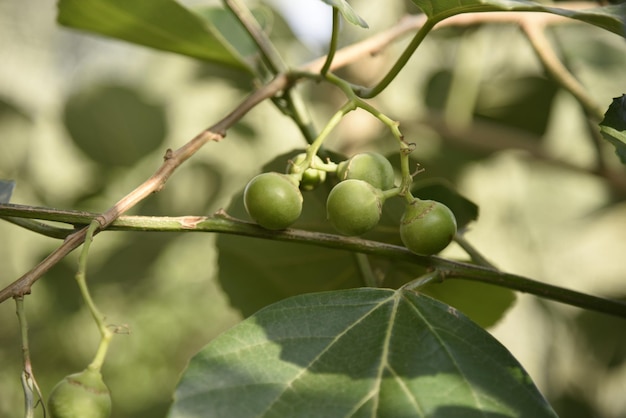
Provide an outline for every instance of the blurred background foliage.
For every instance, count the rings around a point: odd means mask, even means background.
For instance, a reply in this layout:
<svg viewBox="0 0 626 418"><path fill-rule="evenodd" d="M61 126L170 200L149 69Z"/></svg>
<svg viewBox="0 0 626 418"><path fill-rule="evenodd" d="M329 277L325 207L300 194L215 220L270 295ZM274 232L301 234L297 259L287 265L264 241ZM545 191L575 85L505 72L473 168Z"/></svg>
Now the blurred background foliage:
<svg viewBox="0 0 626 418"><path fill-rule="evenodd" d="M611 147L601 143L600 154L623 181L611 183L589 172L596 162L596 152L578 103L546 76L519 29L506 25L441 29L430 36L398 78L372 103L399 122L407 139L417 144L413 159L427 171L420 175L425 182L443 179L480 207L479 221L468 224L467 238L499 268L547 282L609 297L626 296L626 213L624 173ZM166 149L178 147L234 108L252 86L248 74L57 27L54 2L38 3L5 0L0 3L0 178L17 180L13 203L102 212L156 170ZM178 378L189 357L212 338L264 304L315 283L315 276L297 282L298 289L286 291L283 285L270 289L266 300L246 301L267 285L254 289L242 255L254 248L241 239L227 241L230 249L217 257L215 236L206 234L110 232L99 235L90 252L89 281L94 297L111 323L128 325L129 334L116 337L102 373L113 393L114 417L163 417ZM514 306L507 292L491 297L507 315L488 329L519 359L562 417L626 417L626 345L624 321L519 294ZM131 213L150 215L207 215L229 205L248 179L277 156L305 146L297 128L268 102L257 107L220 142L209 144L176 172L163 191L145 200ZM74 283L77 256L71 255L40 280L26 299L34 370L45 395L62 376L82 369L91 359L99 337ZM626 43L623 38L580 23L564 23L547 29L560 57L603 108L626 90ZM283 2L275 0L258 9L275 42L292 65L319 56L329 35L329 8L320 1ZM21 357L14 303L0 304L0 416L20 416L23 402L19 380ZM6 286L46 256L58 242L0 222L0 286ZM381 125L363 111L349 114L327 142L329 150L346 155L369 149L393 155L396 145ZM379 3L356 0L351 4L370 25L368 31L345 25L340 42L346 45L392 25L404 14L417 12L410 2ZM342 76L367 85L379 79L406 43L406 38L384 51L339 71ZM301 88L319 129L344 100L335 88L304 83ZM352 272L333 270L334 263L346 256L330 250L323 262L336 274L322 278L343 286L359 285ZM452 287L455 299L468 305L485 304L474 295L491 291L465 282ZM465 257L459 247L451 246L444 256ZM187 0L189 7L203 7L216 2ZM218 276L218 259L227 275ZM393 266L395 274L404 275L402 266Z"/></svg>

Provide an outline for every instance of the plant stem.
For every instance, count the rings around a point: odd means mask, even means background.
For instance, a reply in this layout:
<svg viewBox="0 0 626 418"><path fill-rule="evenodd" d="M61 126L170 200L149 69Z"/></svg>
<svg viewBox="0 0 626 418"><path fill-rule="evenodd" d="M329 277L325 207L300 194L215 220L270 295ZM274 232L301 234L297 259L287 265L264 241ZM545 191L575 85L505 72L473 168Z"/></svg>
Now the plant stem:
<svg viewBox="0 0 626 418"><path fill-rule="evenodd" d="M255 43L259 51L264 62L274 75L286 71L287 67L280 54L258 23L254 16L247 6L240 0L222 0L225 5L235 16L239 21Z"/></svg>
<svg viewBox="0 0 626 418"><path fill-rule="evenodd" d="M471 258L473 262L479 265L490 268L495 269L495 266L490 262L471 244L467 241L462 233L456 233L454 239L454 240Z"/></svg>
<svg viewBox="0 0 626 418"><path fill-rule="evenodd" d="M359 253L354 253L358 269L359 269L360 276L363 280L365 286L370 287L376 288L380 287L380 283L377 279L374 273L370 264L369 260L365 254Z"/></svg>
<svg viewBox="0 0 626 418"><path fill-rule="evenodd" d="M20 326L22 357L23 357L23 370L21 375L21 379L24 395L24 418L33 418L35 408L40 401L45 414L45 407L43 401L43 396L35 378L32 368L29 345L27 320L24 305L24 296L15 297L16 307L16 313L18 317L18 321ZM37 401L35 398L35 393L37 396Z"/></svg>
<svg viewBox="0 0 626 418"><path fill-rule="evenodd" d="M320 71L321 75L324 76L328 73L336 52L338 39L338 35L340 23L340 13L337 7L333 7L332 22L332 30L329 48L326 58L325 62Z"/></svg>
<svg viewBox="0 0 626 418"><path fill-rule="evenodd" d="M539 58L546 71L565 89L571 93L581 105L588 116L596 122L600 122L603 118L604 111L593 99L586 91L582 85L568 70L563 64L554 51L545 34L543 25L531 20L521 22L521 26L533 49Z"/></svg>
<svg viewBox="0 0 626 418"><path fill-rule="evenodd" d="M420 288L434 281L442 280L442 276L439 270L434 270L423 275L413 280L402 286L405 290L415 290Z"/></svg>
<svg viewBox="0 0 626 418"><path fill-rule="evenodd" d="M250 36L256 45L259 51L263 61L273 75L288 72L288 67L273 43L266 34L251 12L241 0L224 0L224 4L236 17ZM309 144L317 135L307 108L306 108L299 92L291 88L282 96L286 103L282 106L275 102L275 103L282 111L287 112L294 122L298 127Z"/></svg>
<svg viewBox="0 0 626 418"><path fill-rule="evenodd" d="M346 114L352 111L357 108L353 100L349 100L334 114L323 129L318 136L310 146L307 152L306 166L310 166L314 156L316 155L325 140L330 133L341 121Z"/></svg>
<svg viewBox="0 0 626 418"><path fill-rule="evenodd" d="M25 219L17 217L0 216L1 219L42 235L52 238L63 239L73 232L76 230L68 228L56 227L40 222L29 219Z"/></svg>
<svg viewBox="0 0 626 418"><path fill-rule="evenodd" d="M308 143L310 144L314 141L318 134L308 109L305 105L301 95L297 89L297 86L294 86L285 92L285 98L287 109L288 109L292 119Z"/></svg>
<svg viewBox="0 0 626 418"><path fill-rule="evenodd" d="M427 34L431 31L437 22L436 20L427 19L417 32L407 47L396 61L393 66L378 84L371 88L356 89L355 93L362 98L370 98L374 97L384 90L395 78L413 55L415 51L425 38Z"/></svg>
<svg viewBox="0 0 626 418"><path fill-rule="evenodd" d="M445 259L434 256L423 256L417 255L400 246L353 237L344 237L339 235L294 229L288 229L281 231L271 231L254 224L230 217L225 212L221 211L212 216L159 217L127 216L120 217L109 226L108 230L131 231L209 232L222 233L319 246L406 261L418 265L439 270L445 279L461 279L483 282L531 294L570 305L626 318L626 303L620 301L598 297L551 285L513 274L502 272L492 268ZM72 219L77 223L91 221L84 218L84 212L79 212L74 219L71 211L61 211L61 217L67 220ZM10 286L0 292L0 302L11 296L12 292ZM0 205L1 213L7 205ZM48 210L45 215L50 217L52 213Z"/></svg>
<svg viewBox="0 0 626 418"><path fill-rule="evenodd" d="M88 226L82 250L79 259L77 272L75 277L82 296L100 332L101 338L95 357L88 367L94 370L100 371L105 359L106 355L113 333L106 325L104 317L97 308L90 294L86 281L86 271L89 251L93 238L94 234L101 225L95 218Z"/></svg>

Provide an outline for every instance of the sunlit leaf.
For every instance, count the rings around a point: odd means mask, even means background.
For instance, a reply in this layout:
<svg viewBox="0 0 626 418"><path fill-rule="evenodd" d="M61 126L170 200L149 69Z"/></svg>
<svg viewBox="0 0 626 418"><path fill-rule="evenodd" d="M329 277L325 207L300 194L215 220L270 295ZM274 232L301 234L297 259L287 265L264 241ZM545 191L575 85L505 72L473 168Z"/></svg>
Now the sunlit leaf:
<svg viewBox="0 0 626 418"><path fill-rule="evenodd" d="M523 0L412 0L429 18L439 21L451 16L463 13L498 11L519 11L546 12L586 22L620 35L624 35L624 25L626 4L598 7L581 10L570 10L556 7L552 7L531 1Z"/></svg>
<svg viewBox="0 0 626 418"><path fill-rule="evenodd" d="M344 18L349 22L357 26L365 28L369 27L366 21L359 16L353 9L346 0L321 0L325 3L332 6L337 8Z"/></svg>
<svg viewBox="0 0 626 418"><path fill-rule="evenodd" d="M626 94L614 99L605 114L603 120L600 124L600 129L604 138L614 146L622 164L626 164Z"/></svg>
<svg viewBox="0 0 626 418"><path fill-rule="evenodd" d="M488 333L453 308L425 296L402 290L366 289L362 289L302 295L269 306L225 333L209 344L192 359L178 386L168 418L221 417L379 417L556 417L519 362Z"/></svg>
<svg viewBox="0 0 626 418"><path fill-rule="evenodd" d="M239 69L248 69L247 65L234 49L214 27L194 13L172 0L58 0L58 22L66 26L95 33L158 49L185 55Z"/></svg>

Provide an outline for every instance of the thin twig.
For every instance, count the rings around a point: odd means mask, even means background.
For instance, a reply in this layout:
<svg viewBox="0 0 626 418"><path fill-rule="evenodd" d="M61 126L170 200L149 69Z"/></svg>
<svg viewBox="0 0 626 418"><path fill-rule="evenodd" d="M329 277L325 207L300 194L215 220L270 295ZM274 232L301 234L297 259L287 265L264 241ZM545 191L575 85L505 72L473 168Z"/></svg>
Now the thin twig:
<svg viewBox="0 0 626 418"><path fill-rule="evenodd" d="M338 37L340 22L340 13L337 7L332 7L332 30L330 42L328 51L325 62L320 72L324 76L328 71L334 58L336 51L338 41Z"/></svg>
<svg viewBox="0 0 626 418"><path fill-rule="evenodd" d="M544 31L544 25L536 21L527 19L520 22L521 27L526 35L530 43L545 69L560 85L572 94L583 107L587 116L596 122L602 121L604 111L587 92L580 82L573 76L563 64L555 52L547 38Z"/></svg>
<svg viewBox="0 0 626 418"><path fill-rule="evenodd" d="M24 304L24 300L23 296L15 297L16 307L16 313L18 317L18 321L20 326L22 354L23 360L23 369L21 378L24 394L24 418L33 418L35 409L38 404L41 404L45 414L45 406L43 402L44 398L39 387L34 375L30 355L28 332L28 326Z"/></svg>
<svg viewBox="0 0 626 418"><path fill-rule="evenodd" d="M251 37L259 50L263 60L273 74L283 73L287 71L287 66L272 42L268 38L250 10L241 0L224 0L223 3L237 18Z"/></svg>
<svg viewBox="0 0 626 418"><path fill-rule="evenodd" d="M404 247L396 245L354 237L346 237L334 234L296 229L288 229L281 231L273 231L265 229L255 224L231 217L221 210L212 216L157 217L137 216L123 216L112 222L108 229L112 231L205 232L221 233L317 246L377 256L410 263L437 270L447 279L461 279L484 282L511 289L536 295L544 298L579 307L626 318L626 303L620 301L598 297L551 285L513 274L502 272L489 267L440 258L435 256L422 256L414 254ZM84 219L84 212L76 215L75 221L88 223L89 219ZM61 217L71 216L71 211L62 211Z"/></svg>

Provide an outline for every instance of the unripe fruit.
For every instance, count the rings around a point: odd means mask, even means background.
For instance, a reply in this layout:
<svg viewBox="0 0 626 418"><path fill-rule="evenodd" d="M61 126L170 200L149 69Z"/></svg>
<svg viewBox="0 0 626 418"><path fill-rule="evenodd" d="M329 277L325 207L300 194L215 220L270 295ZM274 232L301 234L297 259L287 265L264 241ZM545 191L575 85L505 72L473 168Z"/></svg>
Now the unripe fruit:
<svg viewBox="0 0 626 418"><path fill-rule="evenodd" d="M441 203L436 201L415 199L408 204L402 217L401 216L400 230L401 240L408 249L415 253L422 255L430 255L438 253L446 247L452 240L456 232L457 227L456 220L453 213L448 207Z"/></svg>
<svg viewBox="0 0 626 418"><path fill-rule="evenodd" d="M313 168L307 168L302 175L301 182L300 180L299 188L304 191L309 191L313 190L325 181L327 173L325 171ZM287 171L288 174L295 174L297 165L303 162L306 157L305 152L297 155L294 160L288 164ZM321 165L324 162L318 156L314 156L314 162Z"/></svg>
<svg viewBox="0 0 626 418"><path fill-rule="evenodd" d="M384 197L382 191L362 180L350 179L338 183L331 191L327 199L327 216L334 228L344 235L353 236L360 235L375 227L379 222L384 201Z"/></svg>
<svg viewBox="0 0 626 418"><path fill-rule="evenodd" d="M376 153L369 152L365 153L356 154L349 159L338 164L337 171L337 175L340 181L351 179L357 179L365 181L377 188L381 190L387 190L393 187L395 178L394 174L394 170L389 161L383 155Z"/></svg>
<svg viewBox="0 0 626 418"><path fill-rule="evenodd" d="M81 372L69 375L55 385L48 400L48 412L51 418L109 418L111 411L111 399L109 390L103 381L99 371L91 369L86 369Z"/></svg>
<svg viewBox="0 0 626 418"><path fill-rule="evenodd" d="M267 229L276 230L285 229L295 222L301 214L303 198L301 193L297 186L297 182L287 175L274 172L269 172L260 174L253 178L246 186L244 192L244 203L246 210L251 218L260 225Z"/></svg>

